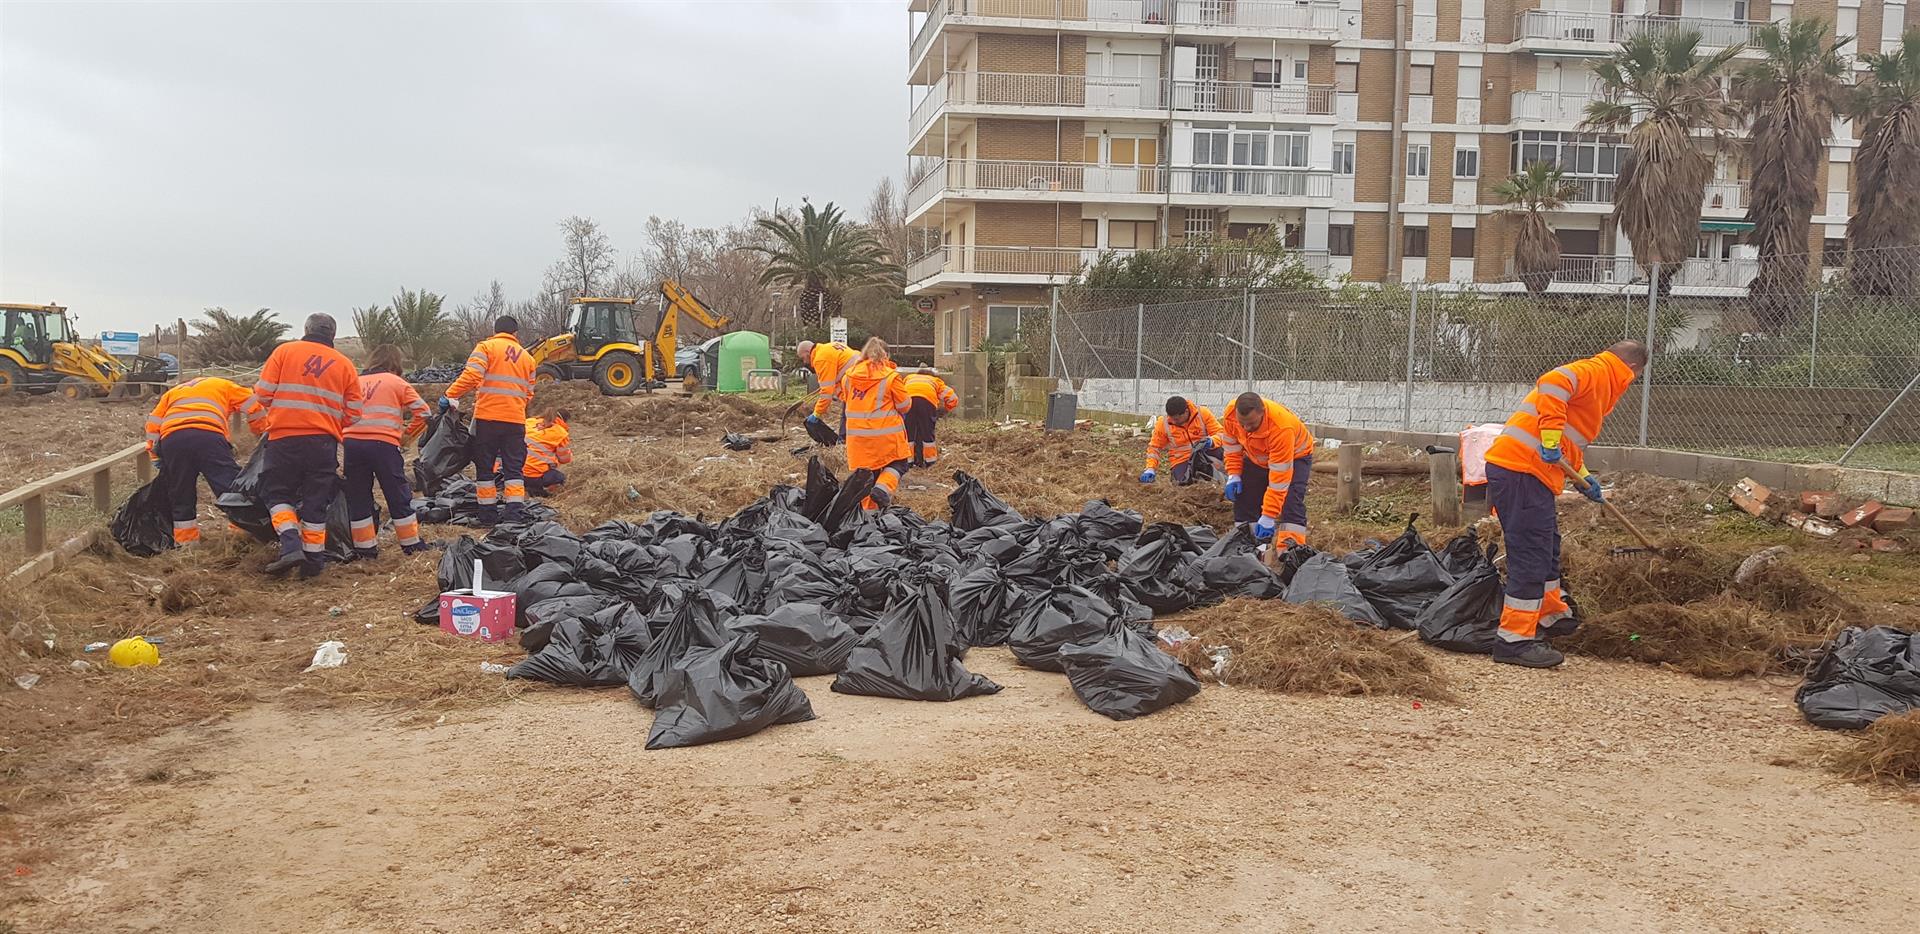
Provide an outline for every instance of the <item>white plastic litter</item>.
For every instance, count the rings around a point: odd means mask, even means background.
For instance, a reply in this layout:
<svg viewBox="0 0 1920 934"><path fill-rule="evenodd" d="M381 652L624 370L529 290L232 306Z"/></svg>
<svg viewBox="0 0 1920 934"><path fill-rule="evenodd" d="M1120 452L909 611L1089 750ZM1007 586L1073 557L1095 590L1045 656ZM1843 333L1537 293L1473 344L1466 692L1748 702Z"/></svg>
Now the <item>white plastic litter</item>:
<svg viewBox="0 0 1920 934"><path fill-rule="evenodd" d="M504 674L509 670L509 666L504 664L488 662L481 662L480 669L483 673L492 674Z"/></svg>
<svg viewBox="0 0 1920 934"><path fill-rule="evenodd" d="M320 644L317 648L311 663L304 671L311 672L320 669L326 669L342 667L347 661L346 645L338 641L327 641Z"/></svg>
<svg viewBox="0 0 1920 934"><path fill-rule="evenodd" d="M1159 642L1169 648L1175 648L1194 638L1191 632L1182 626L1170 626L1158 631L1157 636Z"/></svg>
<svg viewBox="0 0 1920 934"><path fill-rule="evenodd" d="M42 677L38 673L29 673L23 674L14 679L14 683L22 690L29 690L38 684Z"/></svg>

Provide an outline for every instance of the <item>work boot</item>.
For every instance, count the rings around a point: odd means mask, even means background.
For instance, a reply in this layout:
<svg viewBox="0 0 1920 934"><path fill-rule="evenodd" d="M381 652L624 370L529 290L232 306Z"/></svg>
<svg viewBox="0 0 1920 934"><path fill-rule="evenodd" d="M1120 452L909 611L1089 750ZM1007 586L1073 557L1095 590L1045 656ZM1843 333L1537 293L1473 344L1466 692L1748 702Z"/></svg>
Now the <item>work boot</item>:
<svg viewBox="0 0 1920 934"><path fill-rule="evenodd" d="M305 560L302 546L301 533L296 529L280 531L279 536L280 554L266 565L265 570L269 574L278 576L284 574Z"/></svg>
<svg viewBox="0 0 1920 934"><path fill-rule="evenodd" d="M403 554L411 555L434 550L445 547L443 542L430 542L422 541L404 545L403 544L402 549Z"/></svg>
<svg viewBox="0 0 1920 934"><path fill-rule="evenodd" d="M305 558L300 567L300 579L308 580L320 577L325 568L326 560L319 556Z"/></svg>
<svg viewBox="0 0 1920 934"><path fill-rule="evenodd" d="M1564 654L1550 647L1545 641L1535 639L1520 642L1496 641L1492 655L1494 662L1538 669L1552 668L1564 663Z"/></svg>
<svg viewBox="0 0 1920 934"><path fill-rule="evenodd" d="M374 560L378 558L379 552L377 546L372 548L353 548L354 560Z"/></svg>
<svg viewBox="0 0 1920 934"><path fill-rule="evenodd" d="M875 505L877 511L883 511L890 507L892 499L892 493L884 487L876 485L869 491L869 497Z"/></svg>
<svg viewBox="0 0 1920 934"><path fill-rule="evenodd" d="M515 523L524 521L525 503L507 503L502 510L502 523Z"/></svg>
<svg viewBox="0 0 1920 934"><path fill-rule="evenodd" d="M478 509L478 519L482 526L491 527L498 525L500 521L500 514L498 505L481 505Z"/></svg>

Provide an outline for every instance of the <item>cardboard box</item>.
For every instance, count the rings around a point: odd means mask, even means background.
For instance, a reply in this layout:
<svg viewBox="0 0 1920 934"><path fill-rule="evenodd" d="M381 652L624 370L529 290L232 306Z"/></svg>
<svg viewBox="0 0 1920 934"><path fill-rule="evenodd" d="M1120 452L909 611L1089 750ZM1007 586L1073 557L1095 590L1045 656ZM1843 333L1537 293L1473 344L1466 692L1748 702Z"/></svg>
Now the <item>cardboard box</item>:
<svg viewBox="0 0 1920 934"><path fill-rule="evenodd" d="M473 638L485 642L500 642L512 637L516 615L516 595L511 592L485 590L481 564L476 560L474 572L474 587L441 593L439 603L440 629L464 638Z"/></svg>

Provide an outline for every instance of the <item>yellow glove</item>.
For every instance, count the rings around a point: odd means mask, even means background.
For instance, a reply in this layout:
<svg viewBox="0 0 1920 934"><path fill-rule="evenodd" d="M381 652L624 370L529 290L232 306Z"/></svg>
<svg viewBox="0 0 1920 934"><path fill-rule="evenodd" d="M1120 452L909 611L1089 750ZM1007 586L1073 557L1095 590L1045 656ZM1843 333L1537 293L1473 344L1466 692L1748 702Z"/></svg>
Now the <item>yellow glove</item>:
<svg viewBox="0 0 1920 934"><path fill-rule="evenodd" d="M1591 474L1589 470L1583 466L1578 469L1578 473L1581 479L1584 480L1590 478Z"/></svg>
<svg viewBox="0 0 1920 934"><path fill-rule="evenodd" d="M1543 448L1558 448L1561 443L1563 430L1551 429L1544 429L1539 432Z"/></svg>

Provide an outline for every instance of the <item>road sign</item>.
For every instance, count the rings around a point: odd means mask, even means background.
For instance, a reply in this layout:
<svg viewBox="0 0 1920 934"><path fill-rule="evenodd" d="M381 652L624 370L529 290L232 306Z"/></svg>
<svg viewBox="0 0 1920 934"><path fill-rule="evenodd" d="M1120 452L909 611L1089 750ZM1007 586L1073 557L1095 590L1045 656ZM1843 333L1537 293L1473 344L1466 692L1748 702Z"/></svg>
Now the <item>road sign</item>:
<svg viewBox="0 0 1920 934"><path fill-rule="evenodd" d="M101 345L104 352L116 356L131 356L138 355L140 350L140 335L136 332L103 331L100 335Z"/></svg>
<svg viewBox="0 0 1920 934"><path fill-rule="evenodd" d="M843 344L847 343L848 333L848 322L846 318L837 316L830 319L831 341Z"/></svg>

